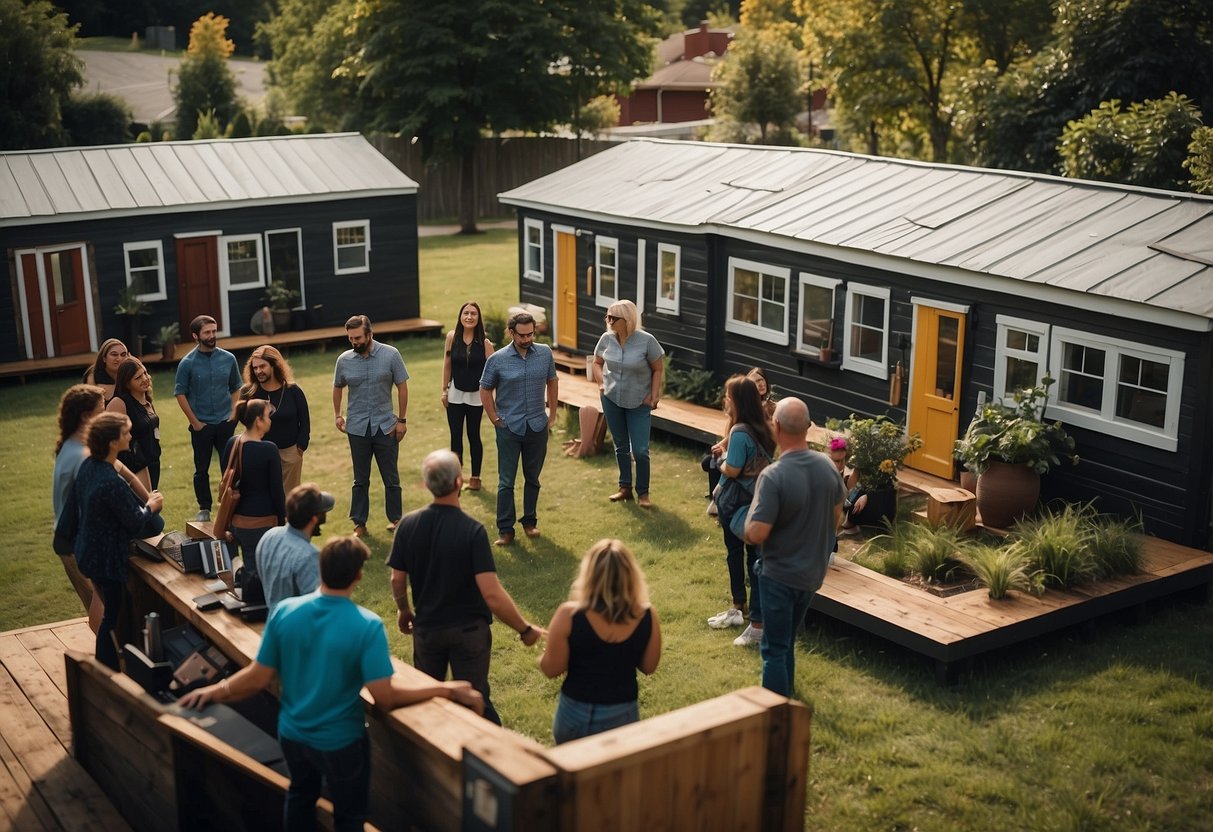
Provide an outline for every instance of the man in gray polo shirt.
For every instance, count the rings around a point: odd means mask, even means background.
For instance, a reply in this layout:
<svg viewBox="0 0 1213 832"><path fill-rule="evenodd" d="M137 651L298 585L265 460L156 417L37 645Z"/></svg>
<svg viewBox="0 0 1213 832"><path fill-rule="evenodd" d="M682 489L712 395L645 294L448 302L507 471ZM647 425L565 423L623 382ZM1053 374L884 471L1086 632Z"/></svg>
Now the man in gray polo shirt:
<svg viewBox="0 0 1213 832"><path fill-rule="evenodd" d="M354 315L346 321L345 328L352 348L339 355L335 367L332 397L336 427L348 436L353 466L353 479L350 514L356 536L365 537L369 510L370 463L373 455L385 488L385 509L389 530L393 532L402 514L401 489L398 468L399 444L407 433L408 374L399 351L395 347L374 341L370 319L364 315ZM348 413L342 415L343 390L349 387ZM392 393L395 386L399 413L393 410Z"/></svg>
<svg viewBox="0 0 1213 832"><path fill-rule="evenodd" d="M761 546L760 590L764 623L761 645L763 687L790 697L794 682L796 632L807 613L811 599L824 581L846 492L841 476L827 455L809 450L806 439L810 421L808 408L799 398L789 397L779 401L774 414L774 435L780 450L779 459L759 474L745 528L745 542Z"/></svg>

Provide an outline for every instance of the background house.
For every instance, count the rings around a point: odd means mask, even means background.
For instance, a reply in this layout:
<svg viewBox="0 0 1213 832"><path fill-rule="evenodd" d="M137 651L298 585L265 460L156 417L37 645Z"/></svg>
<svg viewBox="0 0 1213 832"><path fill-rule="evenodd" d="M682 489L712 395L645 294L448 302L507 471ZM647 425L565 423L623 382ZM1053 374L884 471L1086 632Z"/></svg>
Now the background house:
<svg viewBox="0 0 1213 832"><path fill-rule="evenodd" d="M122 290L133 284L151 308L141 325L147 335L176 320L187 341L189 321L203 312L218 319L222 335L248 334L253 313L267 303L263 291L271 280L281 280L299 293L298 309L306 311L312 325L337 324L352 314L373 309L377 318L416 317L419 311L416 220L416 185L357 133L178 142L0 153L0 248L6 260L11 291L0 296L0 338L0 362L91 352L107 337L128 338L127 324L112 311Z"/></svg>
<svg viewBox="0 0 1213 832"><path fill-rule="evenodd" d="M732 28L710 28L706 22L701 22L699 28L672 35L659 43L656 50L656 69L651 76L635 84L632 93L627 97L616 96L620 106L619 125L690 122L710 118L710 91L716 86L711 77L713 68L725 53L735 33Z"/></svg>
<svg viewBox="0 0 1213 832"><path fill-rule="evenodd" d="M707 367L720 377L762 364L779 391L803 396L816 419L887 412L921 434L925 444L910 465L949 478L956 473L950 449L980 402L1051 374L1057 380L1045 415L1063 421L1077 441L1082 463L1046 476L1045 495L1098 500L1103 511L1142 512L1150 531L1190 545L1209 546L1213 471L1213 252L1213 198L1029 174L868 157L829 151L646 140L631 141L499 196L519 211L521 299L550 308L556 344L573 351L591 350L601 332L604 307L617 298L633 298L645 313L645 325L683 365Z"/></svg>

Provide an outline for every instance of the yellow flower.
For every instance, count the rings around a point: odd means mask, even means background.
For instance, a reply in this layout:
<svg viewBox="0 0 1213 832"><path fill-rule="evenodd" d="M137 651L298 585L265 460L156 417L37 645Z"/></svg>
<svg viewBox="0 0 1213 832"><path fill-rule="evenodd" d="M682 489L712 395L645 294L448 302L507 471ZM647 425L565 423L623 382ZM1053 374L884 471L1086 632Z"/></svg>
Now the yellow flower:
<svg viewBox="0 0 1213 832"><path fill-rule="evenodd" d="M888 474L892 474L895 470L895 462L891 459L886 459L881 462L879 467L881 472Z"/></svg>

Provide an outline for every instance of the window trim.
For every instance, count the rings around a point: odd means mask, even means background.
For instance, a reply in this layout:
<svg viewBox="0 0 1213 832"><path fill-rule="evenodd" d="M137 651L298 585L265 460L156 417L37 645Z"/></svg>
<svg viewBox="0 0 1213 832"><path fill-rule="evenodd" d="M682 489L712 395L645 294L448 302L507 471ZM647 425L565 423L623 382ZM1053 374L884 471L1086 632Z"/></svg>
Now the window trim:
<svg viewBox="0 0 1213 832"><path fill-rule="evenodd" d="M821 351L820 345L814 346L805 344L803 340L804 324L804 307L803 302L805 286L812 286L829 290L831 297L830 305L831 315L830 320L832 326L835 320L836 290L843 280L835 278L830 278L807 272L798 272L798 278L796 336L795 351L809 356L820 357Z"/></svg>
<svg viewBox="0 0 1213 832"><path fill-rule="evenodd" d="M891 311L891 288L851 282L848 282L844 314L844 330L841 369L875 377L884 380L888 378L889 326ZM850 336L853 319L853 301L856 296L880 298L884 303L883 338L882 360L878 363L872 360L855 356L851 353L851 340Z"/></svg>
<svg viewBox="0 0 1213 832"><path fill-rule="evenodd" d="M1060 384L1051 386L1045 413L1047 418L1060 420L1069 425L1090 429L1104 434L1173 452L1177 450L1179 414L1181 402L1185 356L1183 352L1061 327L1053 327L1049 347L1049 372ZM1161 429L1116 416L1115 403L1121 359L1126 356L1167 364L1169 368L1164 424ZM1103 399L1099 413L1059 401L1060 388L1062 348L1065 342L1105 351Z"/></svg>
<svg viewBox="0 0 1213 832"><path fill-rule="evenodd" d="M1006 390L1006 358L1015 357L1031 360L1031 354L1025 350L1008 350L1005 336L1009 330L1017 330L1039 336L1040 348L1036 357L1038 368L1035 386L1039 386L1050 371L1051 338L1050 333L1051 329L1050 324L1000 314L996 316L996 342L994 376L992 395L995 401L1006 400L1012 391Z"/></svg>
<svg viewBox="0 0 1213 832"><path fill-rule="evenodd" d="M620 292L620 246L618 238L605 236L596 236L594 242L595 249L594 262L594 269L596 304L601 307L608 308L619 300ZM602 264L601 257L603 249L608 247L613 248L615 255L615 262L612 268L614 272L615 296L605 295L602 290Z"/></svg>
<svg viewBox="0 0 1213 832"><path fill-rule="evenodd" d="M370 271L370 254L372 249L371 222L368 218L359 220L337 221L332 222L333 262L335 275L366 273ZM353 248L353 245L339 246L338 241L338 231L343 229L363 227L365 231L365 242L362 244L365 252L364 265L355 267L340 268L339 263L339 252L341 248Z"/></svg>
<svg viewBox="0 0 1213 832"><path fill-rule="evenodd" d="M222 277L222 284L228 292L246 291L265 287L266 266L264 242L261 233L229 235L219 237L219 264ZM230 265L227 248L228 243L254 241L257 249L258 278L257 282L237 285L232 284L230 274Z"/></svg>
<svg viewBox="0 0 1213 832"><path fill-rule="evenodd" d="M524 218L523 250L523 278L541 283L544 279L544 224L542 220L531 218ZM539 235L538 241L535 245L538 251L538 271L530 270L529 265L529 253L532 246L529 240L528 232L532 228L538 229Z"/></svg>
<svg viewBox="0 0 1213 832"><path fill-rule="evenodd" d="M665 243L657 243L657 274L655 290L655 306L657 311L677 316L680 312L681 284L681 246ZM672 300L666 299L662 292L662 283L664 275L662 265L662 258L667 252L674 256L674 296Z"/></svg>
<svg viewBox="0 0 1213 832"><path fill-rule="evenodd" d="M144 293L137 296L140 301L162 301L167 299L164 255L163 244L162 240L150 240L124 243L123 247L126 282L126 286L131 286L133 281L131 260L130 255L132 251L155 248L158 256L157 272L158 290L154 292ZM150 272L150 268L141 268L140 272Z"/></svg>
<svg viewBox="0 0 1213 832"><path fill-rule="evenodd" d="M780 267L736 257L730 257L728 263L728 278L726 292L725 331L783 346L788 344L788 322L790 310L790 293L788 289L791 273L790 268ZM783 281L785 298L782 330L778 331L747 322L735 320L732 315L735 275L738 268L754 271ZM761 321L761 296L757 318ZM761 292L761 280L758 292Z"/></svg>

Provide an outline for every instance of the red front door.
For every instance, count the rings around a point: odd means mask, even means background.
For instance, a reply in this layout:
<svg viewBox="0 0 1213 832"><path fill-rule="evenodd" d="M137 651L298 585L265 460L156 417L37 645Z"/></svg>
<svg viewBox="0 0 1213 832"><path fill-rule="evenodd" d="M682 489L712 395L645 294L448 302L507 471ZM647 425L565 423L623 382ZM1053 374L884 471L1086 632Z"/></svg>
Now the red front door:
<svg viewBox="0 0 1213 832"><path fill-rule="evenodd" d="M44 277L50 306L50 323L56 355L68 355L90 351L91 344L89 330L82 256L79 248L42 253Z"/></svg>
<svg viewBox="0 0 1213 832"><path fill-rule="evenodd" d="M219 282L217 252L217 237L190 237L177 239L177 276L179 292L179 307L182 333L188 333L191 321L198 315L208 315L216 319L219 331L226 331L219 299Z"/></svg>
<svg viewBox="0 0 1213 832"><path fill-rule="evenodd" d="M25 314L30 336L29 352L30 358L45 358L50 354L44 321L41 282L39 276L39 260L37 252L29 251L21 254L21 272L25 302Z"/></svg>

